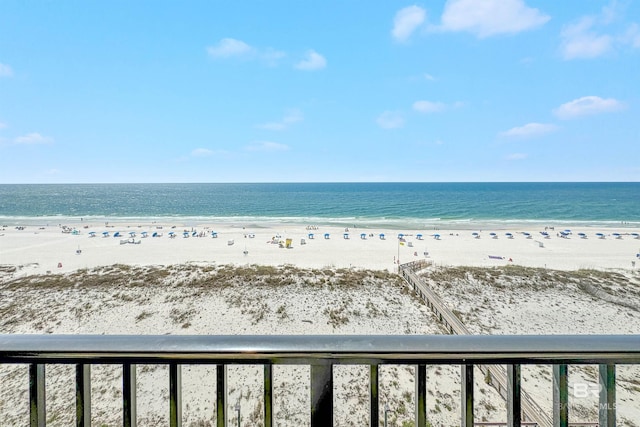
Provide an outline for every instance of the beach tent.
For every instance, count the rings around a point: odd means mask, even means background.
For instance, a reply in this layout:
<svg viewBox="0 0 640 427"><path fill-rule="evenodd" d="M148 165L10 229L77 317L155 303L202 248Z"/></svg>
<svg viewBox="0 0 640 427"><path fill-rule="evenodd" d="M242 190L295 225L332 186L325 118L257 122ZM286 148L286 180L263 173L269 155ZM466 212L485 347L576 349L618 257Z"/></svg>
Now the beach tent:
<svg viewBox="0 0 640 427"><path fill-rule="evenodd" d="M622 239L622 235L619 233L612 233L612 237L613 236L617 239Z"/></svg>
<svg viewBox="0 0 640 427"><path fill-rule="evenodd" d="M325 233L324 235L324 239L328 239L330 238L330 234L329 233Z"/></svg>
<svg viewBox="0 0 640 427"><path fill-rule="evenodd" d="M527 232L522 232L523 235L528 239L532 238L531 234Z"/></svg>
<svg viewBox="0 0 640 427"><path fill-rule="evenodd" d="M551 238L550 237L549 233L545 231L541 231L540 233L543 237L549 239L547 238Z"/></svg>
<svg viewBox="0 0 640 427"><path fill-rule="evenodd" d="M583 239L586 239L587 237L587 235L586 234L581 232L582 233L578 233L578 236Z"/></svg>
<svg viewBox="0 0 640 427"><path fill-rule="evenodd" d="M474 238L478 239L480 238L480 234L476 232L473 232L472 235Z"/></svg>
<svg viewBox="0 0 640 427"><path fill-rule="evenodd" d="M631 233L631 237L632 236L636 239L640 239L640 234L638 233Z"/></svg>
<svg viewBox="0 0 640 427"><path fill-rule="evenodd" d="M115 238L122 237L120 232L116 232L113 236Z"/></svg>
<svg viewBox="0 0 640 427"><path fill-rule="evenodd" d="M314 238L314 233L309 233L308 235L308 239L313 240Z"/></svg>
<svg viewBox="0 0 640 427"><path fill-rule="evenodd" d="M497 239L498 237L496 233L492 232L491 231L490 235L493 239Z"/></svg>
<svg viewBox="0 0 640 427"><path fill-rule="evenodd" d="M345 233L344 232L343 237L345 240L348 239L349 239L349 233Z"/></svg>
<svg viewBox="0 0 640 427"><path fill-rule="evenodd" d="M600 239L605 239L605 235L602 233L596 233L596 236Z"/></svg>
<svg viewBox="0 0 640 427"><path fill-rule="evenodd" d="M362 233L361 232L360 237L362 240L366 240L367 236L366 233Z"/></svg>
<svg viewBox="0 0 640 427"><path fill-rule="evenodd" d="M385 236L384 233L380 233L379 236L379 237L381 240L385 240Z"/></svg>
<svg viewBox="0 0 640 427"><path fill-rule="evenodd" d="M508 232L504 234L506 235L505 236L509 239L513 239L513 234L509 232Z"/></svg>
<svg viewBox="0 0 640 427"><path fill-rule="evenodd" d="M422 240L423 236L422 234L417 234L416 236L417 240Z"/></svg>
<svg viewBox="0 0 640 427"><path fill-rule="evenodd" d="M154 232L152 235L152 237L159 237L158 232Z"/></svg>

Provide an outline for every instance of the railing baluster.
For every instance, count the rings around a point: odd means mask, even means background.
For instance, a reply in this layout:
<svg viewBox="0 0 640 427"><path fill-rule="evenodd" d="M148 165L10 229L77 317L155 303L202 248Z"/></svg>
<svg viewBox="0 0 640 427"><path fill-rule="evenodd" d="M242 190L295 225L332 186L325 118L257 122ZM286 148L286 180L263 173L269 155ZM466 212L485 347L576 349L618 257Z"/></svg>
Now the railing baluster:
<svg viewBox="0 0 640 427"><path fill-rule="evenodd" d="M379 427L379 366L373 363L370 367L370 384L369 388L370 400L370 425L373 427Z"/></svg>
<svg viewBox="0 0 640 427"><path fill-rule="evenodd" d="M615 427L616 423L616 402L615 383L616 385L615 365L607 364L601 364L599 367L599 382L600 386L599 401L599 427Z"/></svg>
<svg viewBox="0 0 640 427"><path fill-rule="evenodd" d="M226 365L217 364L216 367L216 427L225 427L226 423Z"/></svg>
<svg viewBox="0 0 640 427"><path fill-rule="evenodd" d="M137 418L136 409L136 365L127 363L123 365L123 423L124 427L136 427Z"/></svg>
<svg viewBox="0 0 640 427"><path fill-rule="evenodd" d="M310 366L311 376L311 382L310 386L311 396L311 427L324 427L333 425L333 364L329 362L324 364L313 364Z"/></svg>
<svg viewBox="0 0 640 427"><path fill-rule="evenodd" d="M474 427L474 372L474 365L465 365L461 365L461 407L462 415L461 413L462 425L465 427Z"/></svg>
<svg viewBox="0 0 640 427"><path fill-rule="evenodd" d="M272 365L268 364L264 366L264 388L263 392L264 410L264 427L272 427L272 394L273 374L273 370Z"/></svg>
<svg viewBox="0 0 640 427"><path fill-rule="evenodd" d="M91 427L91 365L87 364L76 364L76 427Z"/></svg>
<svg viewBox="0 0 640 427"><path fill-rule="evenodd" d="M507 421L509 427L521 427L521 366L518 364L507 365L508 388L507 392L508 396L507 401Z"/></svg>
<svg viewBox="0 0 640 427"><path fill-rule="evenodd" d="M29 364L29 385L30 407L30 427L44 427L46 424L46 407L45 384L45 364L34 364Z"/></svg>
<svg viewBox="0 0 640 427"><path fill-rule="evenodd" d="M553 427L568 427L568 366L565 364L560 364L558 365L553 365Z"/></svg>
<svg viewBox="0 0 640 427"><path fill-rule="evenodd" d="M417 427L426 427L427 418L426 417L426 365L421 364L416 366L416 423Z"/></svg>
<svg viewBox="0 0 640 427"><path fill-rule="evenodd" d="M169 383L170 405L170 427L180 427L182 424L182 396L181 365L174 363L170 363L169 368L169 375L170 379Z"/></svg>

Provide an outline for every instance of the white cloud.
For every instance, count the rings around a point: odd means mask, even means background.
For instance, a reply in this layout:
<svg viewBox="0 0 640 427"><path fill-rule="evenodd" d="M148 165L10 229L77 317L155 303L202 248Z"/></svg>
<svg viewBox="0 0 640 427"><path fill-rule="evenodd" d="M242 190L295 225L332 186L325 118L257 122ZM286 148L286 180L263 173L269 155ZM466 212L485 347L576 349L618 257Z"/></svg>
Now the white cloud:
<svg viewBox="0 0 640 427"><path fill-rule="evenodd" d="M554 114L561 119L570 119L582 116L618 111L624 108L624 104L616 99L610 98L606 99L596 96L585 96L563 104L554 110Z"/></svg>
<svg viewBox="0 0 640 427"><path fill-rule="evenodd" d="M289 146L279 143L268 141L257 141L244 148L248 151L265 151L269 152L274 151L285 151L289 150Z"/></svg>
<svg viewBox="0 0 640 427"><path fill-rule="evenodd" d="M424 9L414 5L402 9L397 12L394 18L394 25L391 33L394 39L403 42L409 39L409 38L418 27L425 21L426 13Z"/></svg>
<svg viewBox="0 0 640 427"><path fill-rule="evenodd" d="M258 126L260 128L277 131L284 130L291 126L293 124L302 121L304 118L303 114L299 110L293 109L295 110L289 110L282 119L283 120L273 122L269 122Z"/></svg>
<svg viewBox="0 0 640 427"><path fill-rule="evenodd" d="M13 76L13 71L11 67L7 65L0 63L0 77L9 77Z"/></svg>
<svg viewBox="0 0 640 427"><path fill-rule="evenodd" d="M565 60L578 59L589 59L599 57L615 51L619 48L629 46L633 48L640 48L640 31L636 22L629 24L623 33L611 31L611 28L619 28L619 26L611 26L623 18L623 5L614 0L610 4L603 7L600 14L591 16L583 16L573 23L565 25L560 35L561 39L560 50L561 54Z"/></svg>
<svg viewBox="0 0 640 427"><path fill-rule="evenodd" d="M44 136L38 133L30 133L25 135L14 138L14 143L20 145L29 145L48 144L53 142L52 138Z"/></svg>
<svg viewBox="0 0 640 427"><path fill-rule="evenodd" d="M508 160L522 160L527 158L528 156L528 154L524 153L513 153L506 156L507 161Z"/></svg>
<svg viewBox="0 0 640 427"><path fill-rule="evenodd" d="M431 81L435 81L436 79L433 75L426 73L423 75L426 80Z"/></svg>
<svg viewBox="0 0 640 427"><path fill-rule="evenodd" d="M304 59L295 64L295 68L301 70L310 71L322 69L326 67L326 59L322 55L318 53L313 50L309 50L306 54Z"/></svg>
<svg viewBox="0 0 640 427"><path fill-rule="evenodd" d="M532 123L527 124L519 127L515 127L501 133L500 136L510 137L523 138L539 136L553 132L557 130L557 126L552 124Z"/></svg>
<svg viewBox="0 0 640 427"><path fill-rule="evenodd" d="M561 33L562 42L560 47L563 58L567 60L579 58L593 58L601 56L609 52L613 49L614 38L606 34L599 34L592 30L596 22L594 17L584 17L576 23L565 26Z"/></svg>
<svg viewBox="0 0 640 427"><path fill-rule="evenodd" d="M7 124L3 122L0 122L0 129L4 129L7 128Z"/></svg>
<svg viewBox="0 0 640 427"><path fill-rule="evenodd" d="M254 49L249 45L243 41L231 38L224 38L216 45L207 47L207 51L209 55L215 58L224 58L240 56L244 56L252 53Z"/></svg>
<svg viewBox="0 0 640 427"><path fill-rule="evenodd" d="M439 102L434 102L423 100L414 102L413 107L414 110L423 113L431 113L444 111L446 108L446 104Z"/></svg>
<svg viewBox="0 0 640 427"><path fill-rule="evenodd" d="M549 16L542 13L537 9L526 6L523 0L448 0L441 18L441 25L438 29L446 31L468 31L481 38L487 37L499 34L514 34L541 26L550 20Z"/></svg>
<svg viewBox="0 0 640 427"><path fill-rule="evenodd" d="M275 66L279 63L277 62L285 57L286 57L286 53L272 48L268 48L259 56L270 66Z"/></svg>
<svg viewBox="0 0 640 427"><path fill-rule="evenodd" d="M385 111L379 116L376 121L379 126L384 129L389 129L400 128L404 126L405 122L404 118L400 113L396 112L389 111Z"/></svg>

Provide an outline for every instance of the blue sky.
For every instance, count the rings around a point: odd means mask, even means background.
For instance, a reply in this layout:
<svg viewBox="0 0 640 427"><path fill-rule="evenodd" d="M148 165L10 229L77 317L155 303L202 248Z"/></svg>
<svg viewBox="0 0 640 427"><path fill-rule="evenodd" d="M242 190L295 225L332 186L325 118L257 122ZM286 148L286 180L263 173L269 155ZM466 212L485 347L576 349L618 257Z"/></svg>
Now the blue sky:
<svg viewBox="0 0 640 427"><path fill-rule="evenodd" d="M0 183L174 182L473 181L640 181L640 2L580 0L455 0L415 3L396 1L247 1L227 2L193 1L1 1L0 10Z"/></svg>

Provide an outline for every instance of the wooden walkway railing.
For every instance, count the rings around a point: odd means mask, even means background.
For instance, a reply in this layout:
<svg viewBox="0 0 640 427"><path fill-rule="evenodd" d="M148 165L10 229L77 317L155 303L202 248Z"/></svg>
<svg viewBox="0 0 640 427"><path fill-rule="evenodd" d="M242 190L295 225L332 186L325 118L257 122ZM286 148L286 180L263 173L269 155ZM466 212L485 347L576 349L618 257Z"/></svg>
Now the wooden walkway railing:
<svg viewBox="0 0 640 427"><path fill-rule="evenodd" d="M464 324L452 311L448 309L440 298L416 273L430 265L428 261L420 260L401 265L399 269L401 275L405 280L425 302L451 334L464 335L471 335L470 331ZM520 398L524 420L531 420L541 427L553 427L553 421L537 403L533 400L529 394L522 390ZM509 400L508 376L504 369L499 366L491 365L476 365L486 377L488 372L491 379L490 383L505 400Z"/></svg>

